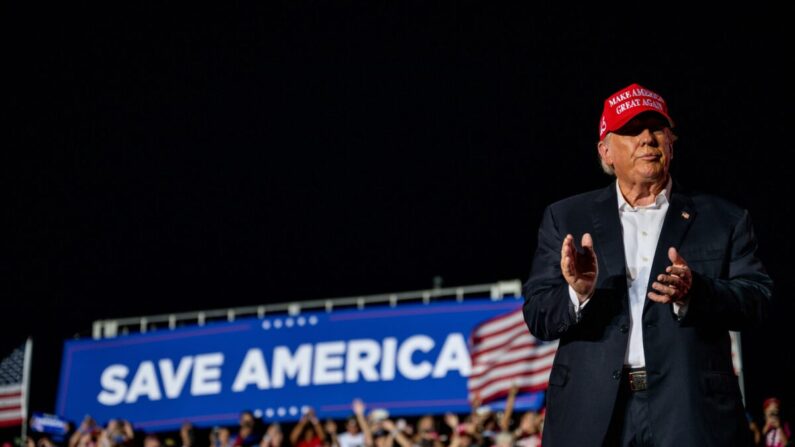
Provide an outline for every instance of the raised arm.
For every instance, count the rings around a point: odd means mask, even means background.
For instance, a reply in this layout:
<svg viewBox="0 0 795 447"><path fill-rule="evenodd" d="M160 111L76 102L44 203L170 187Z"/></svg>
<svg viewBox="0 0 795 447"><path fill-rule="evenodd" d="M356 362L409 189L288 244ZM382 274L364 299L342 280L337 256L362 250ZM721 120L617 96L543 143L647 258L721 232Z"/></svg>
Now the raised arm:
<svg viewBox="0 0 795 447"><path fill-rule="evenodd" d="M365 410L365 406L363 402L359 399L355 399L352 404L352 408L359 424L361 430L364 435L365 447L373 447L373 441L372 432L368 423L364 415Z"/></svg>
<svg viewBox="0 0 795 447"><path fill-rule="evenodd" d="M299 438L307 422L307 416L308 415L304 414L299 421L293 428L290 434L290 442L292 446L296 446L298 444Z"/></svg>
<svg viewBox="0 0 795 447"><path fill-rule="evenodd" d="M320 423L320 422L315 413L314 409L310 408L307 412L307 417L314 428L314 429L321 441L325 441L326 437L324 430Z"/></svg>
<svg viewBox="0 0 795 447"><path fill-rule="evenodd" d="M502 418L500 422L500 427L502 432L508 432L510 427L510 423L514 408L516 396L518 392L518 385L514 382L511 387L506 401L505 410Z"/></svg>

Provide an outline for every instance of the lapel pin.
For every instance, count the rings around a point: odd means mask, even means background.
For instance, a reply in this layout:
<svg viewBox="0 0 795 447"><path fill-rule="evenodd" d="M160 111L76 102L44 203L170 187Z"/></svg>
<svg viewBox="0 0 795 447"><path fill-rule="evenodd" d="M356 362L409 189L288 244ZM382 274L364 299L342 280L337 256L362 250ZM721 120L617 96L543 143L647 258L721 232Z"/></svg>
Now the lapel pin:
<svg viewBox="0 0 795 447"><path fill-rule="evenodd" d="M684 211L682 211L681 215L684 219L688 220L690 218L690 214L688 212Z"/></svg>

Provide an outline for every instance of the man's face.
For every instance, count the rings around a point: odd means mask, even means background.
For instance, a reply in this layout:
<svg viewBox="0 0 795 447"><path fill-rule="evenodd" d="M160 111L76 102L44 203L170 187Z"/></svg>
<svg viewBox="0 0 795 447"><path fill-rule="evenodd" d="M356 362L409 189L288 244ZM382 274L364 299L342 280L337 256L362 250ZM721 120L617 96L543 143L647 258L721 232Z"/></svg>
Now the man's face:
<svg viewBox="0 0 795 447"><path fill-rule="evenodd" d="M388 447L392 445L393 444L389 442L389 437L385 435L383 435L379 433L378 437L374 435L374 443L375 447Z"/></svg>
<svg viewBox="0 0 795 447"><path fill-rule="evenodd" d="M418 430L422 433L429 433L434 431L434 421L432 417L424 416L418 422Z"/></svg>
<svg viewBox="0 0 795 447"><path fill-rule="evenodd" d="M778 419L779 415L779 405L775 403L773 403L767 406L764 410L764 415L766 419L767 420L774 419Z"/></svg>
<svg viewBox="0 0 795 447"><path fill-rule="evenodd" d="M254 426L254 421L253 417L249 414L245 413L241 415L240 420L240 426L243 427L250 428Z"/></svg>
<svg viewBox="0 0 795 447"><path fill-rule="evenodd" d="M671 160L673 155L673 135L665 118L653 112L647 112L639 115L631 120L620 129L612 133L598 145L600 155L605 163L612 166L618 179L625 182L640 183L658 182L667 179Z"/></svg>

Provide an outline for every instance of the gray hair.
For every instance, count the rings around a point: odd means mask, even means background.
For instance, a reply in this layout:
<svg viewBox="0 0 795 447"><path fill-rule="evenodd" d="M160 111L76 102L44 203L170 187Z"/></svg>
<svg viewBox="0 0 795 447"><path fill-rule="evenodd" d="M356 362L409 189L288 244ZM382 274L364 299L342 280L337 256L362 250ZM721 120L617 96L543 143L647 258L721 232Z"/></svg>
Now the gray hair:
<svg viewBox="0 0 795 447"><path fill-rule="evenodd" d="M606 163L599 152L597 150L597 156L599 160L602 169L604 173L610 176L615 176L615 172L614 168ZM610 131L600 143L607 145L608 139L613 135Z"/></svg>

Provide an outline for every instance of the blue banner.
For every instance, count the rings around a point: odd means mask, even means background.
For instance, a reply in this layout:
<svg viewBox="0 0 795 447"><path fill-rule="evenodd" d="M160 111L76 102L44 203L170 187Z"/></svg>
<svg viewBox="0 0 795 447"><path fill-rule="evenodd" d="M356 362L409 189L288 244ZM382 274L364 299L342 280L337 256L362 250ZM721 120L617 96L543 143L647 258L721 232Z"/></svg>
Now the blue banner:
<svg viewBox="0 0 795 447"><path fill-rule="evenodd" d="M49 434L54 440L58 439L62 440L68 433L67 421L60 418L58 416L44 413L36 412L30 418L30 429L35 432Z"/></svg>
<svg viewBox="0 0 795 447"><path fill-rule="evenodd" d="M392 415L412 415L447 412L469 412L466 381L471 369L468 347L469 334L478 323L519 308L522 299L511 298L495 302L484 298L457 303L436 303L310 313L293 316L282 315L260 319L255 318L100 340L78 340L65 342L57 404L58 415L77 422L88 413L101 422L113 418L129 419L136 427L150 431L172 430L188 419L198 426L235 424L242 409L254 410L268 421L297 421L305 407L312 406L320 417L343 418L351 415L351 401L359 397L371 408L384 408ZM540 395L523 397L523 407L538 407Z"/></svg>

